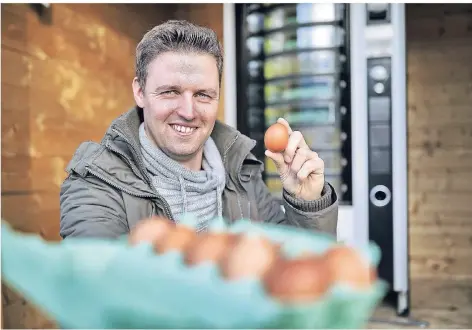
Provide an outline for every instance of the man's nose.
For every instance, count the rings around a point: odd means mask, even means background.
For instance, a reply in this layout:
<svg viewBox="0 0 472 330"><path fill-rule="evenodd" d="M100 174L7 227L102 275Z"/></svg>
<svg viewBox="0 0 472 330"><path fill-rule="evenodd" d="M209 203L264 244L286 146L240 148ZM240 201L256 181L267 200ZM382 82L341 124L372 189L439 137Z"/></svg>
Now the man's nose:
<svg viewBox="0 0 472 330"><path fill-rule="evenodd" d="M183 93L181 100L180 105L177 112L179 116L189 121L194 119L195 118L194 99L193 95L189 93L185 93L184 95Z"/></svg>

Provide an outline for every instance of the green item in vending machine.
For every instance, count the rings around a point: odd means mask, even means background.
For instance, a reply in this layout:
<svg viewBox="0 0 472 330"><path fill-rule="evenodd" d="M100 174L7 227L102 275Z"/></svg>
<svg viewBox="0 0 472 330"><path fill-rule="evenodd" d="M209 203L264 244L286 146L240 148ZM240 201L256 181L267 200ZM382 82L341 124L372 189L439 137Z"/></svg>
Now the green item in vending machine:
<svg viewBox="0 0 472 330"><path fill-rule="evenodd" d="M265 79L270 79L274 77L278 76L279 72L278 73L278 68L274 60L270 59L269 59L265 61L264 66L264 75Z"/></svg>
<svg viewBox="0 0 472 330"><path fill-rule="evenodd" d="M279 99L277 94L279 93L278 88L276 85L270 84L266 84L264 87L264 93L266 102L269 103L278 102L279 100Z"/></svg>
<svg viewBox="0 0 472 330"><path fill-rule="evenodd" d="M287 40L284 45L282 50L285 51L291 51L296 49L297 47L297 40Z"/></svg>

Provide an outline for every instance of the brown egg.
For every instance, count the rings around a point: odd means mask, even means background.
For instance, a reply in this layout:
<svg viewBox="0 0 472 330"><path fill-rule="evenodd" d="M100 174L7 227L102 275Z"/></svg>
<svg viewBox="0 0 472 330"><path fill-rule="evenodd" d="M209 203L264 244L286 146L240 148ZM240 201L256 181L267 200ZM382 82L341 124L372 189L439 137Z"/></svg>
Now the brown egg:
<svg viewBox="0 0 472 330"><path fill-rule="evenodd" d="M157 241L162 240L175 227L175 223L166 218L156 216L151 218L140 221L131 231L128 240L130 245L135 245L141 242L148 242L153 243Z"/></svg>
<svg viewBox="0 0 472 330"><path fill-rule="evenodd" d="M210 232L210 233L199 235L187 246L184 253L185 255L184 260L187 265L197 265L203 262L209 261L217 263L219 262L231 246L236 236L226 233L220 233Z"/></svg>
<svg viewBox="0 0 472 330"><path fill-rule="evenodd" d="M330 286L330 277L323 258L313 255L301 258L279 260L267 273L264 278L264 285L267 292L276 299L286 303L303 303L315 301L326 293Z"/></svg>
<svg viewBox="0 0 472 330"><path fill-rule="evenodd" d="M338 245L327 250L324 256L333 282L341 283L349 285L357 289L364 289L370 286L376 277L376 271L368 263L358 251L350 247L342 245Z"/></svg>
<svg viewBox="0 0 472 330"><path fill-rule="evenodd" d="M284 151L288 144L289 136L287 128L283 125L279 123L275 123L269 127L265 133L264 140L265 147L269 150L276 153Z"/></svg>
<svg viewBox="0 0 472 330"><path fill-rule="evenodd" d="M189 227L182 225L177 224L174 230L168 233L168 235L161 240L154 241L154 250L158 253L165 253L170 251L175 250L183 251L197 236L196 231Z"/></svg>
<svg viewBox="0 0 472 330"><path fill-rule="evenodd" d="M279 257L280 246L273 244L268 240L262 237L254 237L242 235L233 241L231 245L221 260L220 265L221 272L226 279L231 280L235 280L252 277L259 277L263 276Z"/></svg>
<svg viewBox="0 0 472 330"><path fill-rule="evenodd" d="M377 281L378 277L377 269L375 267L371 267L370 270L370 280L371 284Z"/></svg>

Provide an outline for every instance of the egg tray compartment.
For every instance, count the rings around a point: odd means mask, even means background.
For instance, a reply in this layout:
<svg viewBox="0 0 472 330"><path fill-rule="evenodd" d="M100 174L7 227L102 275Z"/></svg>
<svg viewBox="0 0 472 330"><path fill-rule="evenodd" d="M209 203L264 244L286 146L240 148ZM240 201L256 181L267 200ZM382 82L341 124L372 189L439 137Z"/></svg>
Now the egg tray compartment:
<svg viewBox="0 0 472 330"><path fill-rule="evenodd" d="M217 265L209 263L188 267L179 252L175 251L157 256L151 245L145 243L130 247L125 239L117 240L77 239L64 241L58 244L46 242L38 237L16 233L2 224L2 270L3 280L44 311L63 328L295 328L362 328L387 290L386 283L379 280L367 291L358 292L346 286L336 285L324 296L311 304L285 305L267 295L259 278L229 281L221 276ZM230 227L226 227L217 222L210 230L261 235L283 244L282 250L290 257L294 257L306 251L321 253L336 243L332 238L291 227L270 225L242 220ZM380 257L379 249L372 244L362 252L373 265L378 264Z"/></svg>

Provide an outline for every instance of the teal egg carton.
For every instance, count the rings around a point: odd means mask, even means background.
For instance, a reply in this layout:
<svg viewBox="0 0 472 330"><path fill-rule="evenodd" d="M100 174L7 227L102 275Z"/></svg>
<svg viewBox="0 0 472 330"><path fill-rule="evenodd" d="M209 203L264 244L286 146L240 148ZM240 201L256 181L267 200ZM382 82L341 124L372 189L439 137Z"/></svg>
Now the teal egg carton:
<svg viewBox="0 0 472 330"><path fill-rule="evenodd" d="M35 304L63 328L101 329L122 328L159 329L211 329L245 329L304 328L308 329L335 328L363 328L376 307L387 292L387 284L379 279L367 290L359 291L345 285L334 285L324 296L309 304L286 304L274 299L265 292L262 281L258 278L249 278L229 281L222 276L217 265L209 262L190 267L185 264L181 253L174 251L159 255L154 252L151 244L145 243L134 246L129 245L126 237L116 240L88 239L70 239L59 242L46 242L37 236L18 233L2 222L2 278L4 282ZM281 244L283 253L289 258L308 252L322 253L337 243L333 237L293 227L240 220L233 225L227 225L222 218L213 220L210 230L263 236ZM371 264L377 266L380 259L380 250L375 244L371 243L361 252ZM183 220L185 225L194 226L195 218L189 216Z"/></svg>

